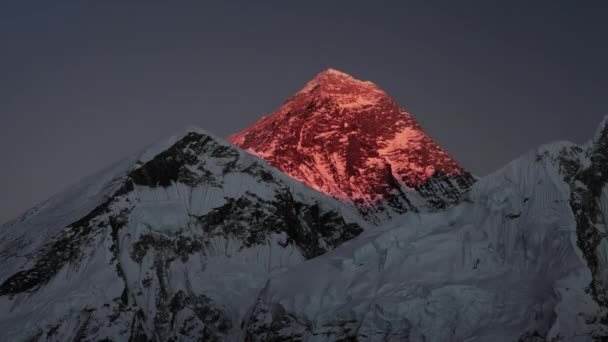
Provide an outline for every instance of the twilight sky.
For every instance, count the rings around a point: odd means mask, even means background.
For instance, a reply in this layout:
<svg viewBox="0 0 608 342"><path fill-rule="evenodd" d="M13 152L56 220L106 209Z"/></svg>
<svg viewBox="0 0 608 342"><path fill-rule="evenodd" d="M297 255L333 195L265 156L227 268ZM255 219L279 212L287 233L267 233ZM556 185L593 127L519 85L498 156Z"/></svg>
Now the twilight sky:
<svg viewBox="0 0 608 342"><path fill-rule="evenodd" d="M242 129L273 110L324 68L332 67L376 83L417 119L424 129L470 171L484 176L538 144L564 139L582 143L589 138L608 109L608 2L604 1L302 1L220 1L130 1L24 1L3 1L0 5L0 190L0 223L94 172L187 125L197 125L223 137Z"/></svg>

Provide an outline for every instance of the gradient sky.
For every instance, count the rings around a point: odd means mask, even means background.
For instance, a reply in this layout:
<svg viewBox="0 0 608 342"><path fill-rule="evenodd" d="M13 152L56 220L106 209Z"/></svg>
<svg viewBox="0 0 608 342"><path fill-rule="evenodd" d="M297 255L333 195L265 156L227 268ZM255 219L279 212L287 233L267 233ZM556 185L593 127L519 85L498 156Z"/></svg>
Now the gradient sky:
<svg viewBox="0 0 608 342"><path fill-rule="evenodd" d="M0 221L5 221L78 180L185 126L196 125L222 136L241 130L273 110L319 72L329 66L378 84L417 119L424 129L468 169L479 175L487 174L535 146L555 140L583 142L591 136L601 118L608 113L608 6L606 1L367 1L278 1L270 2L250 1L142 1L3 1L0 5L0 161Z"/></svg>

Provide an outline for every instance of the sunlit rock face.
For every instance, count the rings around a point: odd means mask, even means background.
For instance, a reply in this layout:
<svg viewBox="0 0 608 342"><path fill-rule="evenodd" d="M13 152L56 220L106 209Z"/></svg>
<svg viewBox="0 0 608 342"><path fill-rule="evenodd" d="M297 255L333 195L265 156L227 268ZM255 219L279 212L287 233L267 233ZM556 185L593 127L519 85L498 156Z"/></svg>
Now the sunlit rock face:
<svg viewBox="0 0 608 342"><path fill-rule="evenodd" d="M229 137L231 142L265 159L272 165L296 179L339 200L355 204L365 213L382 211L393 212L436 209L458 202L473 182L473 177L423 131L416 121L380 88L371 82L358 80L340 71L329 69L317 75L301 90L291 97L275 112L261 119L251 127Z"/></svg>

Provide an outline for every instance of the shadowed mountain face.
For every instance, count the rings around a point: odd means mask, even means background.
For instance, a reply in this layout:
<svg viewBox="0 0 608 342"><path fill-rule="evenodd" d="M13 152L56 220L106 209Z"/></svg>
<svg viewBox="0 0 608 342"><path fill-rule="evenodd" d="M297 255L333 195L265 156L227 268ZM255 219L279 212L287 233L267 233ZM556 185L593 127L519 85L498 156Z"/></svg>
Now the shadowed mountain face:
<svg viewBox="0 0 608 342"><path fill-rule="evenodd" d="M355 204L365 213L386 209L398 212L444 208L448 204L456 203L473 182L471 175L433 141L407 112L402 109L381 89L369 81L361 81L339 71L329 69L319 74L300 91L291 97L275 112L261 119L251 127L228 138L231 142L265 159L272 165L294 178L316 189L342 201Z"/></svg>
<svg viewBox="0 0 608 342"><path fill-rule="evenodd" d="M144 341L239 340L240 323L269 276L332 249L362 232L356 210L313 190L274 169L261 160L220 139L199 130L191 130L185 134L168 140L83 181L25 214L21 218L3 226L0 235L0 341L68 341L85 340Z"/></svg>

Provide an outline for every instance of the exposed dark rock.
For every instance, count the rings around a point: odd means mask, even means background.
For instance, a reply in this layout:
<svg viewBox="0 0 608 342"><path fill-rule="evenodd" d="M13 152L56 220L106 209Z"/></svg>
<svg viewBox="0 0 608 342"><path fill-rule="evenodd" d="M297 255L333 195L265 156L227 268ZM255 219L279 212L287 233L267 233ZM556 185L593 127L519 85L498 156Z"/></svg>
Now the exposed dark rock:
<svg viewBox="0 0 608 342"><path fill-rule="evenodd" d="M110 212L110 206L119 196L128 192L129 186L125 184L113 195L82 218L64 228L56 239L43 248L43 253L32 268L18 272L4 281L0 287L0 296L19 293L28 291L38 287L46 283L67 263L77 260L80 256L81 249L89 243L95 234L100 228L98 227L106 225L118 230L120 225L125 223L123 213L119 214L115 217L109 217L107 222L99 222L95 225L91 223L95 221L101 216Z"/></svg>
<svg viewBox="0 0 608 342"><path fill-rule="evenodd" d="M453 175L449 176L444 173L437 171L422 185L415 189L434 209L442 209L458 203L466 197L469 189L474 184L475 180L471 174L467 172L459 175Z"/></svg>
<svg viewBox="0 0 608 342"><path fill-rule="evenodd" d="M327 247L323 247L319 244L320 240L324 241L330 248L334 248L343 242L353 238L362 232L362 228L355 224L349 224L336 212L322 212L318 205L307 205L297 201L286 191L276 195L275 200L271 201L266 201L251 193L238 199L228 199L226 204L213 210L208 214L197 218L204 231L212 236L216 235L225 236L231 235L239 237L243 242L243 248L265 243L269 234L285 232L288 237L288 242L298 247L306 258L311 258L327 252Z"/></svg>
<svg viewBox="0 0 608 342"><path fill-rule="evenodd" d="M165 151L159 154L139 168L131 172L129 176L137 185L144 185L152 187L160 186L165 187L170 186L173 182L180 181L186 184L195 185L196 176L191 171L187 169L187 165L192 165L198 162L199 155L205 145L211 141L210 137L201 135L196 133L189 133L182 139Z"/></svg>

